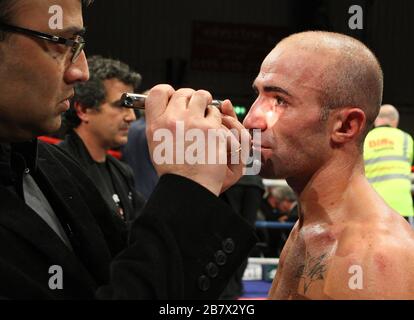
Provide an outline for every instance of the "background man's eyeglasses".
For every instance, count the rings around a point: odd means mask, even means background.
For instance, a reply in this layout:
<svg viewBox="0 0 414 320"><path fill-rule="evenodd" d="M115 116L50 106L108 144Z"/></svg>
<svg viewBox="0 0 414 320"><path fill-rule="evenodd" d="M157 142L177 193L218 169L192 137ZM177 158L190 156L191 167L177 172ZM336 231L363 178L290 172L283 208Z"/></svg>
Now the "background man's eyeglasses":
<svg viewBox="0 0 414 320"><path fill-rule="evenodd" d="M81 53L84 48L85 44L85 40L81 35L77 34L74 39L68 39L61 37L44 33L37 31L19 27L2 23L0 23L0 29L1 29L7 32L18 33L26 35L53 42L58 44L62 44L72 48L73 55L71 61L73 63L75 62Z"/></svg>

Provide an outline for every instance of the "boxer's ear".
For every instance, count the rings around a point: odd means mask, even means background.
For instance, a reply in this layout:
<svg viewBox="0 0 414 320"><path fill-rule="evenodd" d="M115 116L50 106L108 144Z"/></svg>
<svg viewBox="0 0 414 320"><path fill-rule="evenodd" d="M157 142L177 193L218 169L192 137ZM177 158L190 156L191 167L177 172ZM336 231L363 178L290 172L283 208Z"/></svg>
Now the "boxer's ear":
<svg viewBox="0 0 414 320"><path fill-rule="evenodd" d="M366 124L366 117L365 113L362 109L353 107L351 108L343 108L339 109L334 120L333 128L331 137L333 142L336 144L343 144L352 141L357 141L364 131Z"/></svg>

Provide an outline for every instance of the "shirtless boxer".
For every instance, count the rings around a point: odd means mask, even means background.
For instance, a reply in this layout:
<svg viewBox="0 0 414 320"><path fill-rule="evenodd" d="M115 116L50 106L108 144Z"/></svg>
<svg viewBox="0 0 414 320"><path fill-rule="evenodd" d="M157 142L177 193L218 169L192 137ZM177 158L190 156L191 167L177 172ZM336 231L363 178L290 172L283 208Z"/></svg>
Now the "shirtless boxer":
<svg viewBox="0 0 414 320"><path fill-rule="evenodd" d="M261 148L258 141L254 141L255 148L260 148L263 163L262 176L268 178L284 178L297 194L301 209L300 218L291 233L282 253L276 277L269 293L270 299L414 299L414 234L409 225L401 216L389 208L369 184L364 174L364 164L362 154L362 144L377 115L382 100L383 80L381 68L375 56L359 41L343 35L324 32L305 32L288 37L278 44L265 59L253 86L258 96L244 122L245 128L262 130Z"/></svg>

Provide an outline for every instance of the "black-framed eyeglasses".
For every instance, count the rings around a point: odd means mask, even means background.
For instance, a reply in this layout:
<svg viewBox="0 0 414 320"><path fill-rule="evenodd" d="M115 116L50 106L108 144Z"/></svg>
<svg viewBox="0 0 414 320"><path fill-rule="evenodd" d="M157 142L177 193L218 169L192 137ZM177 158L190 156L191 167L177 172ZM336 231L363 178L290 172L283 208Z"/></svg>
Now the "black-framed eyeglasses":
<svg viewBox="0 0 414 320"><path fill-rule="evenodd" d="M45 40L50 41L57 44L62 44L66 46L71 47L73 55L71 61L73 63L75 62L81 53L85 46L85 40L81 34L76 34L74 39L68 39L61 37L44 33L37 31L24 28L6 24L0 22L0 29L1 29L7 32L18 33L34 37Z"/></svg>

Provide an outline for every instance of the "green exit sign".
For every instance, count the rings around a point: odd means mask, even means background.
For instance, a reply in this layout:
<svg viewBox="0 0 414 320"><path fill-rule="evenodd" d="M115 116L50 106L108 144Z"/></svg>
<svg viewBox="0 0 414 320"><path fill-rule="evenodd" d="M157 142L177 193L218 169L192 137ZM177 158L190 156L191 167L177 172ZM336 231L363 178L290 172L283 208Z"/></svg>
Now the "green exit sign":
<svg viewBox="0 0 414 320"><path fill-rule="evenodd" d="M247 115L246 114L247 108L243 106L239 106L235 105L234 108L236 115L241 116Z"/></svg>

